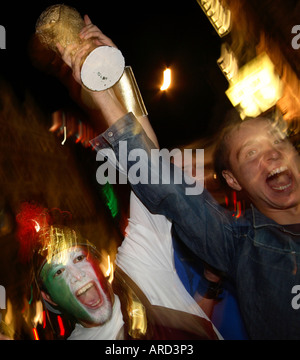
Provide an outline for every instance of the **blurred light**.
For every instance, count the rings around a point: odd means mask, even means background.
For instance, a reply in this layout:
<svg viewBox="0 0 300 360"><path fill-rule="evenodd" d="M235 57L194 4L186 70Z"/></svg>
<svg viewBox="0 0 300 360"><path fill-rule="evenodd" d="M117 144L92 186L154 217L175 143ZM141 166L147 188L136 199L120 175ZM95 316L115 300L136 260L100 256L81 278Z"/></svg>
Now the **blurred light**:
<svg viewBox="0 0 300 360"><path fill-rule="evenodd" d="M257 116L266 111L275 105L282 95L282 84L273 64L267 54L263 53L251 61L240 69L235 77L233 77L230 83L230 86L226 92L226 94L234 107L239 107L241 117L244 118L248 116L253 117Z"/></svg>
<svg viewBox="0 0 300 360"><path fill-rule="evenodd" d="M37 325L38 324L42 324L43 322L43 305L41 301L37 301L35 305L35 315L33 319L33 323L34 329Z"/></svg>
<svg viewBox="0 0 300 360"><path fill-rule="evenodd" d="M74 142L78 143L81 142L83 134L83 125L81 121L79 119L78 122L78 131L76 135L76 141Z"/></svg>
<svg viewBox="0 0 300 360"><path fill-rule="evenodd" d="M225 195L225 204L227 208L229 205L229 201L228 196Z"/></svg>
<svg viewBox="0 0 300 360"><path fill-rule="evenodd" d="M240 218L242 213L242 208L241 203L239 200L237 203L236 218Z"/></svg>
<svg viewBox="0 0 300 360"><path fill-rule="evenodd" d="M36 328L33 328L32 331L33 331L33 335L35 340L39 340L38 332L37 332Z"/></svg>
<svg viewBox="0 0 300 360"><path fill-rule="evenodd" d="M225 7L217 0L196 0L212 24L220 37L227 35L230 31L231 27L231 13L229 9Z"/></svg>
<svg viewBox="0 0 300 360"><path fill-rule="evenodd" d="M233 203L234 207L234 212L236 212L237 208L237 195L235 191L233 191L232 196Z"/></svg>
<svg viewBox="0 0 300 360"><path fill-rule="evenodd" d="M104 249L101 251L102 259L100 266L101 270L105 277L108 278L108 282L111 283L112 283L114 276L114 268L113 263L109 254Z"/></svg>
<svg viewBox="0 0 300 360"><path fill-rule="evenodd" d="M107 276L105 277L109 277L108 282L110 283L112 282L114 273L113 272L113 264L110 259L110 257L108 254L108 260L107 258L108 264L109 265L105 275Z"/></svg>
<svg viewBox="0 0 300 360"><path fill-rule="evenodd" d="M43 329L47 328L46 327L46 312L44 309L43 314Z"/></svg>
<svg viewBox="0 0 300 360"><path fill-rule="evenodd" d="M66 126L63 127L64 133L64 138L62 142L61 141L61 145L64 145L66 141L67 137L66 128Z"/></svg>
<svg viewBox="0 0 300 360"><path fill-rule="evenodd" d="M30 306L33 300L33 289L32 284L30 288L31 294L30 299L29 299L28 303Z"/></svg>
<svg viewBox="0 0 300 360"><path fill-rule="evenodd" d="M6 313L3 320L3 321L6 326L6 331L5 336L6 334L9 338L13 338L15 333L14 316L13 307L11 301L8 299L7 298Z"/></svg>
<svg viewBox="0 0 300 360"><path fill-rule="evenodd" d="M62 319L59 315L57 317L58 323L60 330L60 336L62 336L62 338L65 334L65 330Z"/></svg>
<svg viewBox="0 0 300 360"><path fill-rule="evenodd" d="M161 91L165 91L166 90L170 87L171 83L171 71L170 69L166 69L163 74L164 77L163 84L160 89Z"/></svg>
<svg viewBox="0 0 300 360"><path fill-rule="evenodd" d="M110 211L113 218L115 218L118 214L119 213L118 202L117 198L114 192L114 190L112 186L108 181L102 188L102 192L105 198L106 204L108 207Z"/></svg>
<svg viewBox="0 0 300 360"><path fill-rule="evenodd" d="M221 46L221 51L220 58L216 61L227 80L230 81L237 75L238 71L238 62L234 54L227 43L223 43Z"/></svg>
<svg viewBox="0 0 300 360"><path fill-rule="evenodd" d="M37 225L34 226L37 233L38 232L40 231L40 226L38 222L36 220L32 219L32 221Z"/></svg>
<svg viewBox="0 0 300 360"><path fill-rule="evenodd" d="M129 312L131 320L131 325L130 334L131 336L136 332L144 335L146 333L147 329L146 312L145 308L142 303L138 300L136 301L133 296L132 300L130 310Z"/></svg>
<svg viewBox="0 0 300 360"><path fill-rule="evenodd" d="M107 260L108 264L108 268L105 274L107 276L109 276L111 272L111 266L110 257L108 254Z"/></svg>

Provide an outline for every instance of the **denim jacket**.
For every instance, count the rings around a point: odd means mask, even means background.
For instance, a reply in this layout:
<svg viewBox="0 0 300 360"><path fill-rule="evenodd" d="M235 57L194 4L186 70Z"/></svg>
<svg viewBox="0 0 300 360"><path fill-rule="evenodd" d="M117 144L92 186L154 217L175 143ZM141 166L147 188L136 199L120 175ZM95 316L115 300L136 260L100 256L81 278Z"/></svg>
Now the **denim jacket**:
<svg viewBox="0 0 300 360"><path fill-rule="evenodd" d="M171 184L158 183L160 184L142 183L132 184L132 189L151 212L164 215L172 221L173 229L181 240L200 258L214 267L226 273L235 283L241 312L250 339L300 339L300 273L298 269L300 265L300 231L292 231L268 218L261 213L253 206L247 210L243 217L237 218L218 204L210 194L205 190L199 195L186 195L184 179L181 184L174 184L171 179ZM111 147L120 163L119 170L130 169L137 161L129 160L123 156L119 157L119 141L127 141L127 154L134 149L144 149L149 156L153 145L131 112L124 117L102 134L90 142L98 150ZM143 166L149 167L154 165L144 157L138 160L144 162ZM175 167L174 172L182 170Z"/></svg>

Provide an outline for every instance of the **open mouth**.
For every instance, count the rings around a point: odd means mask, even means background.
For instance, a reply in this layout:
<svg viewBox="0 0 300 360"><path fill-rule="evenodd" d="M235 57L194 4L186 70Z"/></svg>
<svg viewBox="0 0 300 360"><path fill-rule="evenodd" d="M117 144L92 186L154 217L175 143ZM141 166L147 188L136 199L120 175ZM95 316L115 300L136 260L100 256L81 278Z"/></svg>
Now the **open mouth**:
<svg viewBox="0 0 300 360"><path fill-rule="evenodd" d="M91 309L96 309L102 305L103 299L96 285L93 281L91 281L76 291L76 296L80 303L87 307Z"/></svg>
<svg viewBox="0 0 300 360"><path fill-rule="evenodd" d="M272 170L272 171L268 173L266 181L269 187L273 190L279 192L283 192L288 190L292 186L293 180L291 171L285 166L281 166Z"/></svg>

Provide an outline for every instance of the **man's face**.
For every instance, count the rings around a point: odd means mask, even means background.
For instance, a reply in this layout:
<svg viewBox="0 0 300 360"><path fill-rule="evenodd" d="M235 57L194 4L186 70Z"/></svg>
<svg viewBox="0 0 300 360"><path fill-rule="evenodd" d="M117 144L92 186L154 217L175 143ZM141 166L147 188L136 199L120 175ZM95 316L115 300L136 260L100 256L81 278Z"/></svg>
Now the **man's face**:
<svg viewBox="0 0 300 360"><path fill-rule="evenodd" d="M247 121L240 126L240 128L233 131L228 140L230 145L230 157L231 173L234 179L229 179L225 176L228 184L236 190L244 189L257 208L264 212L264 209L284 209L296 206L300 203L299 160L299 155L291 144L279 129L266 120L260 119Z"/></svg>
<svg viewBox="0 0 300 360"><path fill-rule="evenodd" d="M56 304L65 312L76 318L78 322L85 326L95 326L103 324L111 317L112 309L112 300L108 288L108 284L100 269L98 260L88 254L86 248L77 247L73 247L62 251L53 256L51 263L46 263L43 268L40 276L51 300L50 302Z"/></svg>

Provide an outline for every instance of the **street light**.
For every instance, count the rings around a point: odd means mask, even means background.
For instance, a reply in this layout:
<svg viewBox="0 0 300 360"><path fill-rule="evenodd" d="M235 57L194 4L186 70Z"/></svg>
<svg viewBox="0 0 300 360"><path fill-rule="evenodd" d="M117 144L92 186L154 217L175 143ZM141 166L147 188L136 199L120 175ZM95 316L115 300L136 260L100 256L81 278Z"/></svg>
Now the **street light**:
<svg viewBox="0 0 300 360"><path fill-rule="evenodd" d="M163 76L163 83L161 87L160 88L161 91L165 91L166 90L170 87L171 83L171 70L168 68L164 71Z"/></svg>

